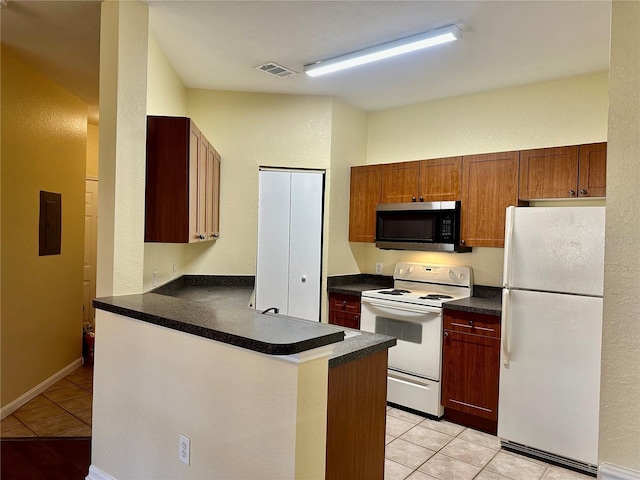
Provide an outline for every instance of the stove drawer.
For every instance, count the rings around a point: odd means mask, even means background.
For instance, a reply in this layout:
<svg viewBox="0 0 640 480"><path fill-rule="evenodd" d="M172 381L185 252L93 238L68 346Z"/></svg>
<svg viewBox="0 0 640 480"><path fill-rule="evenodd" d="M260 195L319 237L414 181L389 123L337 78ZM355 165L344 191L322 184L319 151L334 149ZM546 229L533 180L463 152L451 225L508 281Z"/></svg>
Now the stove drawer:
<svg viewBox="0 0 640 480"><path fill-rule="evenodd" d="M446 309L444 315L444 323L443 328L450 331L483 336L493 338L500 338L500 316L489 315L451 310Z"/></svg>

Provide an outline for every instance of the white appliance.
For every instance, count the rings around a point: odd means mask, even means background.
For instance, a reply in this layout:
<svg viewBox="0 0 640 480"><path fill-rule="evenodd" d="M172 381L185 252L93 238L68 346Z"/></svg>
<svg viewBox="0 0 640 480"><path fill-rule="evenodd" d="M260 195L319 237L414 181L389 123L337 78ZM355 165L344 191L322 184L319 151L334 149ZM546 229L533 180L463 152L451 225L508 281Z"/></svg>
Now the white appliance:
<svg viewBox="0 0 640 480"><path fill-rule="evenodd" d="M314 321L320 321L321 278L324 187L324 171L303 171L260 169L259 176L258 236L257 248L255 306L257 310L275 308L282 314Z"/></svg>
<svg viewBox="0 0 640 480"><path fill-rule="evenodd" d="M602 325L605 207L508 207L506 215L500 385L497 434L506 448L533 455L593 474L597 472L601 344Z"/></svg>
<svg viewBox="0 0 640 480"><path fill-rule="evenodd" d="M441 376L443 324L442 319L442 306L444 302L471 296L473 281L471 267L428 265L413 263L397 263L394 272L394 289L362 291L361 330L397 337L397 344L389 350L388 365L388 402L438 418L444 413L440 398L440 380Z"/></svg>

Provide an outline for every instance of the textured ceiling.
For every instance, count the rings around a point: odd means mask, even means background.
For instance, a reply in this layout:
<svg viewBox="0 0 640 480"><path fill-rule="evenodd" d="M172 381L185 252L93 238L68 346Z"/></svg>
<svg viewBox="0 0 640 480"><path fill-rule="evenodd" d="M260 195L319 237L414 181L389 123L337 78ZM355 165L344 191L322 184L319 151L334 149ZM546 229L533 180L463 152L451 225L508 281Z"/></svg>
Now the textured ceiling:
<svg viewBox="0 0 640 480"><path fill-rule="evenodd" d="M377 110L434 99L588 73L608 69L610 2L584 1L444 1L244 1L180 2L149 1L151 27L161 47L186 85L195 88L322 95L338 97L365 110ZM457 24L465 33L459 41L402 57L318 78L307 77L303 72L303 65L451 24ZM301 74L284 79L272 78L252 67L268 61L276 62Z"/></svg>
<svg viewBox="0 0 640 480"><path fill-rule="evenodd" d="M373 111L435 99L606 70L608 66L610 7L609 1L336 1L150 1L144 2L149 5L151 30L185 85L189 88L336 96L364 110ZM94 107L98 101L99 55L99 1L28 1L10 0L2 12L2 43L18 50L58 82ZM459 41L394 59L318 78L307 77L303 72L303 65L455 23L465 33ZM300 73L285 79L275 78L253 68L271 60Z"/></svg>

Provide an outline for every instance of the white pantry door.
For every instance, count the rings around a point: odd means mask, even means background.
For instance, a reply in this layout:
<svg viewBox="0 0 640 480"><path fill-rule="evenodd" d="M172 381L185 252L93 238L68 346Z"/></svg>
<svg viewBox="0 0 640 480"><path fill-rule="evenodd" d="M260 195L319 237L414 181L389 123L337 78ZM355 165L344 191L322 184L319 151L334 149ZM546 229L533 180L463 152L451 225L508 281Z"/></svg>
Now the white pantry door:
<svg viewBox="0 0 640 480"><path fill-rule="evenodd" d="M320 303L324 176L324 172L305 171L269 170L265 169L259 172L259 204L256 288L256 310L262 310L273 307L278 308L281 314L317 321L320 319Z"/></svg>
<svg viewBox="0 0 640 480"><path fill-rule="evenodd" d="M86 179L85 206L85 220L84 249L83 308L83 322L93 323L95 311L92 305L92 299L96 297L96 270L97 248L97 229L98 207L98 181L93 179Z"/></svg>

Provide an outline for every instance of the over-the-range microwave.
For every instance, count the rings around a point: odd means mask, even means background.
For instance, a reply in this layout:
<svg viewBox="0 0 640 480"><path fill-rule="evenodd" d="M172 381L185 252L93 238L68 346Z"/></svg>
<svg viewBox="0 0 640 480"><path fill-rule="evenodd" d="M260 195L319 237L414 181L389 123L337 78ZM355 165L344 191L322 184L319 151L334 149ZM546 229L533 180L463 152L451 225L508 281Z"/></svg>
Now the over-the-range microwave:
<svg viewBox="0 0 640 480"><path fill-rule="evenodd" d="M446 201L444 202L421 202L378 204L376 208L376 247L384 249L454 252L469 252L472 248L460 245L460 201Z"/></svg>

